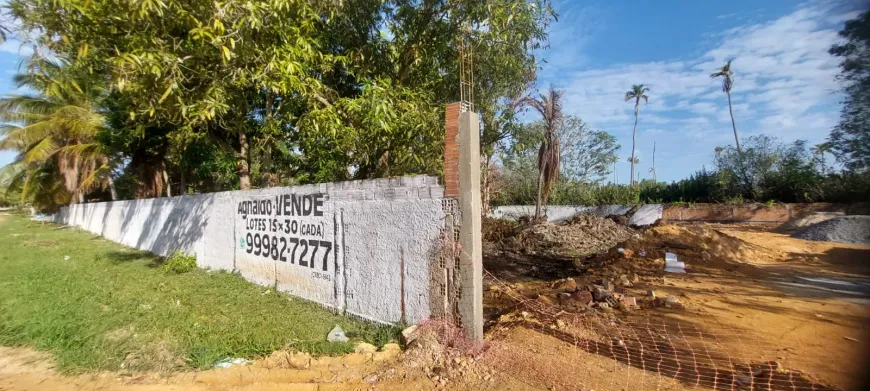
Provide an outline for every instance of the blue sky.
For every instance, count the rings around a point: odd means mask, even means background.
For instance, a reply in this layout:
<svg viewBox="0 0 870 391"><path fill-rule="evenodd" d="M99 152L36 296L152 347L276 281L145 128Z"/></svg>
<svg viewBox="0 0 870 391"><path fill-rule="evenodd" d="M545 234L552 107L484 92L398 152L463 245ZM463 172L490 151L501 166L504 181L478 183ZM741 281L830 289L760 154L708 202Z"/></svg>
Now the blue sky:
<svg viewBox="0 0 870 391"><path fill-rule="evenodd" d="M537 83L542 89L551 84L566 90L565 110L582 118L595 128L613 133L622 145L621 162L617 169L620 182L627 182L633 120L632 105L623 101L624 92L633 84L643 83L651 89L649 103L641 108L638 130L638 153L642 178L647 176L655 141L658 179L668 181L683 178L705 165L711 167L714 147L734 143L726 99L718 82L708 78L710 74L727 59L734 58L735 82L732 93L735 117L741 137L762 134L778 137L786 141L806 139L815 144L825 139L839 117L841 94L834 78L838 71L836 59L827 54L845 20L855 17L863 4L852 1L818 1L803 3L779 0L714 2L708 1L635 1L619 0L585 1L567 0L554 3L560 17L550 30L550 48L540 55L547 61ZM0 95L15 92L11 79L22 56L30 52L13 40L0 45ZM0 166L8 163L14 155L9 152L0 152Z"/></svg>
<svg viewBox="0 0 870 391"><path fill-rule="evenodd" d="M633 117L633 104L623 102L624 93L634 84L644 84L651 89L649 103L641 106L638 130L638 153L642 178L647 178L655 142L658 180L672 181L685 177L704 166L711 168L714 147L734 144L726 97L719 83L708 76L732 57L735 76L732 98L736 123L741 138L764 133L788 141L803 139L816 143L823 141L839 118L841 96L836 79L838 60L827 53L845 21L857 16L860 4L853 2L734 1L722 2L698 1L609 1L562 1L554 4L560 17L550 32L550 48L541 54L547 61L537 83L542 89L551 84L566 90L565 112L579 116L595 128L614 133L622 146L621 161L617 168L621 184L628 181Z"/></svg>

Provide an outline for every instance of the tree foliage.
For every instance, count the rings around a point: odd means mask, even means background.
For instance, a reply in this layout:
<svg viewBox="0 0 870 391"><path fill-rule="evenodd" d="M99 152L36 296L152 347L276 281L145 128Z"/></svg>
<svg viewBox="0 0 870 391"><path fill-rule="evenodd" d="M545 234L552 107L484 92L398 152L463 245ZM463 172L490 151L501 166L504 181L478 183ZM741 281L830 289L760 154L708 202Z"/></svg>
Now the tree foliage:
<svg viewBox="0 0 870 391"><path fill-rule="evenodd" d="M313 2L306 0L215 1L197 0L57 0L11 0L2 8L15 19L14 31L44 52L66 59L65 69L99 82L106 92L93 106L104 115L106 128L96 139L122 164L112 170L125 196L150 197L180 193L422 173L437 174L441 169L443 103L459 99L459 41L469 42L473 52L476 106L482 117L495 120L482 128L490 147L509 134L514 112L505 102L518 99L531 84L540 65L533 53L544 45L548 25L556 16L548 0L449 1L445 0L366 0ZM230 168L236 175L235 183L227 181Z"/></svg>
<svg viewBox="0 0 870 391"><path fill-rule="evenodd" d="M839 160L849 169L866 173L870 167L870 12L864 12L855 19L846 22L845 28L838 34L845 40L832 46L829 52L833 55L841 58L839 79L844 85L845 95L840 122L832 131L829 138L833 151Z"/></svg>

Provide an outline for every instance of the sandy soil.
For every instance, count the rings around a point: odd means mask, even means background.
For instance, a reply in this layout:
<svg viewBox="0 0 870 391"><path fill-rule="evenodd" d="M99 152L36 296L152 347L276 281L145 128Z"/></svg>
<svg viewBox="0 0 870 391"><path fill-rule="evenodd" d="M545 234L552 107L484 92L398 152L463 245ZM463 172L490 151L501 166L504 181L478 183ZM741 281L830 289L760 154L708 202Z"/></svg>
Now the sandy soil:
<svg viewBox="0 0 870 391"><path fill-rule="evenodd" d="M0 390L46 390L126 390L149 391L190 390L216 391L231 390L319 390L396 390L472 389L479 390L533 390L537 389L509 375L494 371L481 361L473 362L471 357L462 356L462 371L452 360L421 360L417 351L401 353L350 354L340 357L312 358L308 355L276 352L270 356L256 360L250 365L196 372L168 373L132 373L108 372L71 376L60 375L54 369L49 355L24 348L0 347ZM444 382L433 379L431 370L447 372L447 365L455 376Z"/></svg>
<svg viewBox="0 0 870 391"><path fill-rule="evenodd" d="M490 328L500 330L490 338L506 345L510 360L498 360L504 371L527 370L539 384L562 389L654 389L707 388L728 389L742 381L740 370L732 370L727 379L721 377L722 367L745 365L750 376L760 363L770 363L782 373L771 377L772 389L812 389L864 389L870 333L870 247L798 240L783 234L770 232L772 227L720 225L706 227L698 237L707 238L693 250L691 239L669 244L672 237L689 237L676 226L658 227L627 247L648 245L647 251L657 255L655 246L674 246L668 251L680 251L680 259L687 262L688 274L654 274L624 289L627 296L642 298L652 289L659 297L674 295L683 303L683 309L647 308L613 315L626 333L613 326L608 332L612 335L619 333L638 339L636 347L649 349L662 345L639 340L648 334L659 333L686 349L668 364L682 369L673 373L649 367L651 359L636 352L633 360L622 357L620 345L599 343L594 351L583 338L553 330L553 322L572 323L570 316L540 317L519 327L502 325L505 313L515 310L500 292L513 289L540 308L550 306L553 312L565 309L548 297L550 283L544 279L516 276L518 263L508 256L510 265L504 267L491 257L485 262L500 275L522 283L513 285L504 280L489 282L501 286L486 294L485 305L490 316ZM575 376L576 371L553 370L563 362L582 363L589 376ZM718 383L704 381L705 369L695 371L707 360L712 367L719 365L718 375L708 375ZM628 259L621 267L634 271L633 266L653 267L652 260ZM577 316L582 319L607 319L596 310ZM592 276L580 275L574 279L582 286ZM534 351L559 353L535 357ZM610 270L613 266L592 270L593 274ZM549 364L528 366L527 361ZM696 341L689 341L694 333L701 338Z"/></svg>

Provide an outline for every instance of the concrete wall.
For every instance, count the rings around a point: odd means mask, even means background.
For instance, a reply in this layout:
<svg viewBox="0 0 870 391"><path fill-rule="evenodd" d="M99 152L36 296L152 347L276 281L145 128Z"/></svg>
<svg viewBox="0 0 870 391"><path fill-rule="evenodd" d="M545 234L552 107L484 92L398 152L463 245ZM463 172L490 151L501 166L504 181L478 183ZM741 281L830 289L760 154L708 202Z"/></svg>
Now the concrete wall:
<svg viewBox="0 0 870 391"><path fill-rule="evenodd" d="M614 205L592 206L568 205L550 205L545 208L545 214L550 222L557 222L566 220L579 214L592 214L600 216L617 215L622 215L626 213L631 209L631 205ZM641 205L631 218L628 224L641 226L654 224L658 220L662 218L663 208L662 204L649 204L645 205ZM509 206L500 206L492 209L490 216L496 218L516 219L522 216L530 216L534 215L535 205L511 205Z"/></svg>
<svg viewBox="0 0 870 391"><path fill-rule="evenodd" d="M366 181L357 181L140 200L80 204L62 209L55 217L56 222L79 227L125 245L163 255L178 251L196 254L199 267L239 272L243 278L358 316L380 322L418 322L431 317L430 303L439 303L440 286L434 286L431 276L440 274L438 262L446 216L442 203L443 189L434 177L418 176Z"/></svg>

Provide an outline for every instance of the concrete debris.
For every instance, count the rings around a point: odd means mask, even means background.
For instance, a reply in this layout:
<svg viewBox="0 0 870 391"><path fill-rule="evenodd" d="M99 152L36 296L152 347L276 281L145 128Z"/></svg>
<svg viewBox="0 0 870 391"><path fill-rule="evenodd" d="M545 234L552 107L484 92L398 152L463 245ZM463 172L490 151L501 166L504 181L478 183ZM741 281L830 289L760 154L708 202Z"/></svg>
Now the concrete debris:
<svg viewBox="0 0 870 391"><path fill-rule="evenodd" d="M637 306L637 302L635 297L624 297L623 296L622 301L625 306L631 307L635 307Z"/></svg>
<svg viewBox="0 0 870 391"><path fill-rule="evenodd" d="M328 333L327 340L330 342L345 342L349 341L349 339L341 328L341 327L337 325Z"/></svg>
<svg viewBox="0 0 870 391"><path fill-rule="evenodd" d="M685 266L685 262L678 262L677 255L666 251L665 256L665 271L673 273L686 273Z"/></svg>
<svg viewBox="0 0 870 391"><path fill-rule="evenodd" d="M404 341L406 345L410 344L413 340L417 338L417 333L418 327L417 325L413 325L408 327L402 331L402 336Z"/></svg>
<svg viewBox="0 0 870 391"><path fill-rule="evenodd" d="M573 294L573 298L581 304L586 305L590 304L593 300L593 296L592 292L587 291L583 290L585 291L578 291Z"/></svg>
<svg viewBox="0 0 870 391"><path fill-rule="evenodd" d="M683 306L679 299L675 296L671 295L666 298L664 302L664 306L667 308L682 308Z"/></svg>
<svg viewBox="0 0 870 391"><path fill-rule="evenodd" d="M592 292L593 299L597 302L602 302L613 295L611 291L604 289L596 289L596 290Z"/></svg>

